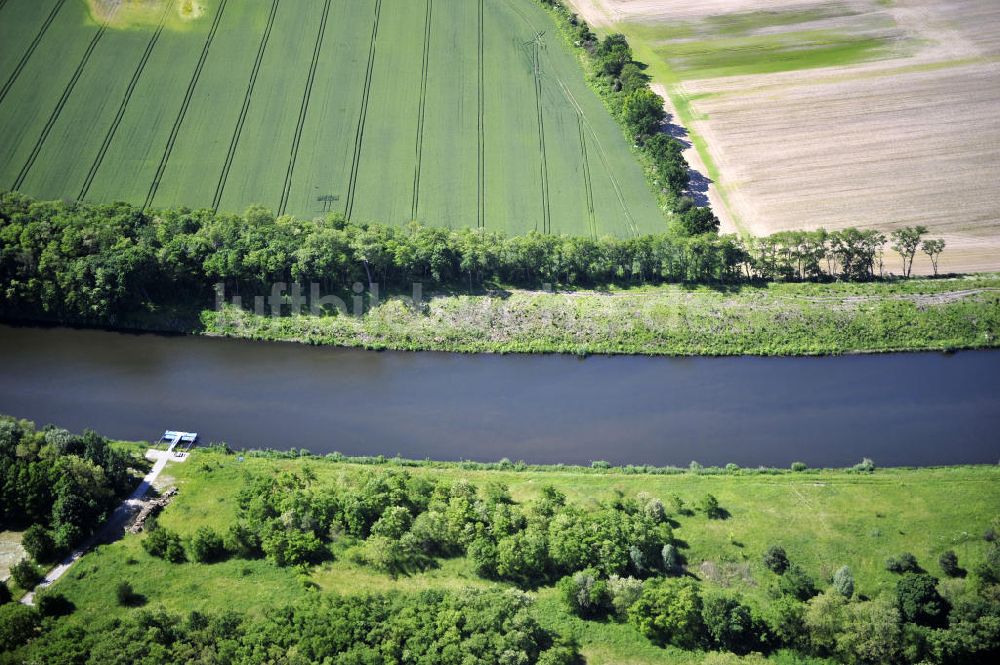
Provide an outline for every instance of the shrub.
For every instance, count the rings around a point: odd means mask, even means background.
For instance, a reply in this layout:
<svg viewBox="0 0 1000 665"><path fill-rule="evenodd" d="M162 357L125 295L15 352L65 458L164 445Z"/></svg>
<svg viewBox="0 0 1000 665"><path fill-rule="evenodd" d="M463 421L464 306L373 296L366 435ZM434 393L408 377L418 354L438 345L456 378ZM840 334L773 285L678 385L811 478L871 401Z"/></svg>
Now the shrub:
<svg viewBox="0 0 1000 665"><path fill-rule="evenodd" d="M916 558L912 553L905 552L896 557L891 557L886 560L885 567L887 571L899 574L922 572Z"/></svg>
<svg viewBox="0 0 1000 665"><path fill-rule="evenodd" d="M772 634L781 645L793 648L803 648L807 646L809 638L809 633L805 621L806 605L794 598L783 596L774 600L766 607L767 613L767 622Z"/></svg>
<svg viewBox="0 0 1000 665"><path fill-rule="evenodd" d="M76 609L74 604L63 594L59 593L44 593L37 600L37 605L39 614L44 617L52 617L65 616L70 614Z"/></svg>
<svg viewBox="0 0 1000 665"><path fill-rule="evenodd" d="M848 566L843 566L834 573L833 580L833 586L835 590L847 599L849 599L854 595L855 583L853 574Z"/></svg>
<svg viewBox="0 0 1000 665"><path fill-rule="evenodd" d="M472 563L474 571L478 576L489 579L494 579L497 575L497 547L492 541L485 537L478 537L469 544L468 549L468 555Z"/></svg>
<svg viewBox="0 0 1000 665"><path fill-rule="evenodd" d="M706 494L700 501L698 504L698 509L706 514L711 519L719 519L724 516L724 512L720 506L718 500L712 494Z"/></svg>
<svg viewBox="0 0 1000 665"><path fill-rule="evenodd" d="M773 545L768 548L763 557L763 562L766 567L773 572L779 575L783 575L788 570L789 564L789 560L785 551L781 546Z"/></svg>
<svg viewBox="0 0 1000 665"><path fill-rule="evenodd" d="M783 594L794 597L801 601L806 601L810 599L818 593L813 578L806 573L799 565L791 565L780 579L779 588Z"/></svg>
<svg viewBox="0 0 1000 665"><path fill-rule="evenodd" d="M874 472L876 468L874 461L869 458L863 458L863 460L851 468L852 472L870 474Z"/></svg>
<svg viewBox="0 0 1000 665"><path fill-rule="evenodd" d="M180 536L162 527L155 527L142 542L143 548L152 556L164 559L170 562L179 563L187 560Z"/></svg>
<svg viewBox="0 0 1000 665"><path fill-rule="evenodd" d="M954 551L950 550L942 553L939 559L939 564L942 571L947 577L958 577L961 573L961 569L959 565L958 557Z"/></svg>
<svg viewBox="0 0 1000 665"><path fill-rule="evenodd" d="M225 547L222 538L217 534L211 528L203 526L198 529L192 538L190 544L190 548L192 559L197 562L206 563L216 562L225 556Z"/></svg>
<svg viewBox="0 0 1000 665"><path fill-rule="evenodd" d="M31 590L38 584L42 577L36 565L28 559L23 559L10 568L11 577L19 587L25 590Z"/></svg>
<svg viewBox="0 0 1000 665"><path fill-rule="evenodd" d="M802 462L798 461L792 463L790 468L794 472L802 472L808 469L808 466Z"/></svg>
<svg viewBox="0 0 1000 665"><path fill-rule="evenodd" d="M232 553L236 557L244 559L251 559L258 558L263 555L260 539L258 535L244 523L240 522L231 526L224 541L224 546L227 551Z"/></svg>
<svg viewBox="0 0 1000 665"><path fill-rule="evenodd" d="M42 563L46 563L50 562L56 558L57 550L56 545L49 531L43 525L35 524L30 527L24 532L22 540L22 545L35 561Z"/></svg>
<svg viewBox="0 0 1000 665"><path fill-rule="evenodd" d="M975 574L986 584L1000 584L1000 545L994 542L988 547L984 561L975 567Z"/></svg>
<svg viewBox="0 0 1000 665"><path fill-rule="evenodd" d="M116 597L118 605L123 606L127 606L132 605L136 596L133 586L127 581L121 581L116 587Z"/></svg>
<svg viewBox="0 0 1000 665"><path fill-rule="evenodd" d="M702 601L698 585L692 580L684 578L661 578L648 581L639 598L628 611L629 619L647 638L660 645L670 644L682 648L695 648L702 642L704 637L704 627L702 619Z"/></svg>
<svg viewBox="0 0 1000 665"><path fill-rule="evenodd" d="M596 469L606 470L611 468L611 464L609 462L602 460L594 460L591 464L591 468Z"/></svg>

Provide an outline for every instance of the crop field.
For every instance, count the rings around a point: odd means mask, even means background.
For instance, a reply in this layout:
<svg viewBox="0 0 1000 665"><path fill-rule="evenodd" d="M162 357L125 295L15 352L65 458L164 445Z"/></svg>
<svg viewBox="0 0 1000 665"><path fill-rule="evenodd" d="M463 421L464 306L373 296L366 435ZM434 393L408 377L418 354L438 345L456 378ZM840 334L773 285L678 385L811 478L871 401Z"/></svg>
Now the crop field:
<svg viewBox="0 0 1000 665"><path fill-rule="evenodd" d="M532 0L19 0L0 0L0 187L38 197L99 202L121 200L152 207L183 206L238 212L257 204L305 218L340 211L352 219L521 232L626 235L664 230L665 220L620 129L585 82L581 68L544 11Z"/></svg>
<svg viewBox="0 0 1000 665"><path fill-rule="evenodd" d="M685 156L712 182L707 193L728 230L761 235L788 229L857 226L886 230L919 223L949 243L940 265L946 271L1000 270L1000 199L996 195L1000 166L1000 5L992 0L685 0L667 3L655 0L572 0L574 7L604 31L619 30L627 33L639 59L647 63L660 90L671 99L670 111L686 129L692 147ZM915 263L915 272L931 273L931 262L921 254Z"/></svg>

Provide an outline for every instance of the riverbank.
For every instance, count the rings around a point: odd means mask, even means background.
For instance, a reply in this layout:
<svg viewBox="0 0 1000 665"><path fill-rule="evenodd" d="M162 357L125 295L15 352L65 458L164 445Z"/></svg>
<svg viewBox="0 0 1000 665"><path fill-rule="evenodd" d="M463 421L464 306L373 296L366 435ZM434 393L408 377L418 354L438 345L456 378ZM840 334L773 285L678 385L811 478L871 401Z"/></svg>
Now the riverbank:
<svg viewBox="0 0 1000 665"><path fill-rule="evenodd" d="M808 283L775 283L760 287L692 287L673 285L622 290L555 292L512 290L495 296L433 295L416 311L397 299L389 299L361 316L311 316L265 317L231 307L201 312L201 334L256 340L293 342L373 349L450 351L468 353L542 353L707 356L738 355L785 356L994 348L1000 344L1000 274L944 279L916 279L894 282L816 284Z"/></svg>

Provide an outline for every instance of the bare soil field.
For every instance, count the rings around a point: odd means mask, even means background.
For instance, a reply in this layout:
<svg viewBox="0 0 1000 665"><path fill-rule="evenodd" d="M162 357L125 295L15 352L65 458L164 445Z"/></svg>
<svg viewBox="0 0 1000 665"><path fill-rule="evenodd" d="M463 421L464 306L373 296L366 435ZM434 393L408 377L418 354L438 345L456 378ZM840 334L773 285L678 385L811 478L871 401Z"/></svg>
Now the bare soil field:
<svg viewBox="0 0 1000 665"><path fill-rule="evenodd" d="M942 271L1000 271L1000 2L987 0L571 0L592 25L626 32L671 102L668 108L690 131L694 166L715 181L708 194L728 230L762 234L794 228L876 227L888 231L901 225L922 224L949 243L940 263ZM922 254L915 263L915 272L931 272L930 261Z"/></svg>

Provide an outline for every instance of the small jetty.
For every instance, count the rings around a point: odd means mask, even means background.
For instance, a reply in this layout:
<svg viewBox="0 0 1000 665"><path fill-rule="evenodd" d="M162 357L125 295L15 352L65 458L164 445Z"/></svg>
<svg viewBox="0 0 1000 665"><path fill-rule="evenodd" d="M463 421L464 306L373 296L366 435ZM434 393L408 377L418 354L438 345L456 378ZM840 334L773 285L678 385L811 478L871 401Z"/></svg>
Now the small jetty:
<svg viewBox="0 0 1000 665"><path fill-rule="evenodd" d="M167 445L167 453L173 453L178 457L184 456L197 441L198 437L197 433L167 430L161 437L157 445Z"/></svg>

